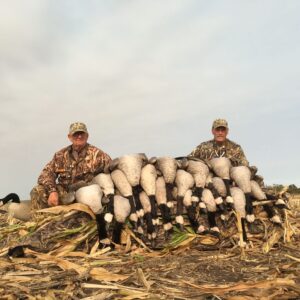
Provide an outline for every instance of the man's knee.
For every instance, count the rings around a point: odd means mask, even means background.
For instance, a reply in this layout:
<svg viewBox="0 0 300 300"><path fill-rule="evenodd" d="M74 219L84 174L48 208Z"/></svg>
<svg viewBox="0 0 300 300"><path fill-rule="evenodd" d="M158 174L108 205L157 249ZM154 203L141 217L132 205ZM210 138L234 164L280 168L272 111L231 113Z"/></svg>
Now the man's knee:
<svg viewBox="0 0 300 300"><path fill-rule="evenodd" d="M30 193L31 203L31 210L34 211L48 207L48 201L45 189L44 188L42 185L37 185L32 189Z"/></svg>

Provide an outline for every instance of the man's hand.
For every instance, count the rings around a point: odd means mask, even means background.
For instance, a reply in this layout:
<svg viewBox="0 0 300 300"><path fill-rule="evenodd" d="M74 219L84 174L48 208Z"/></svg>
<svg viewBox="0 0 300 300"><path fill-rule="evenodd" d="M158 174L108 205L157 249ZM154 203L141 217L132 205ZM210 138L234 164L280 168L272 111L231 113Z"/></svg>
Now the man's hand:
<svg viewBox="0 0 300 300"><path fill-rule="evenodd" d="M58 204L58 193L56 192L51 192L48 198L48 205L51 206L57 206Z"/></svg>
<svg viewBox="0 0 300 300"><path fill-rule="evenodd" d="M258 170L259 169L255 166L249 166L249 168L251 172L252 177L254 177L256 174Z"/></svg>

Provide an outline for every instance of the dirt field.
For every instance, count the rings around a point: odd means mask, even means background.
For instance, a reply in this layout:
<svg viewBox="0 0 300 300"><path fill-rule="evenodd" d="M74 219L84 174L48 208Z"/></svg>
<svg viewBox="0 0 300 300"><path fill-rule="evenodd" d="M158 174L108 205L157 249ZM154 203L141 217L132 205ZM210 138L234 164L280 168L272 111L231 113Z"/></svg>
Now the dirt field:
<svg viewBox="0 0 300 300"><path fill-rule="evenodd" d="M240 248L237 229L223 231L220 242L215 238L186 233L182 241L175 246L153 251L141 242L130 237L131 231L127 230L124 236L125 245L113 251L107 249L99 250L95 232L95 224L91 222L81 228L81 235L70 235L67 240L61 236L53 239L53 227L62 234L62 227L59 221L59 215L40 226L45 228L44 235L48 226L47 237L43 240L41 232L31 229L37 224L10 223L10 225L2 223L0 234L1 239L0 258L0 299L146 299L231 299L235 300L250 299L300 299L300 211L293 209L288 215L284 228L275 227L262 217L257 224L259 233L250 235L250 241L246 248ZM25 257L7 257L9 245L24 245ZM51 247L51 251L45 252L41 245ZM21 237L26 237L27 244ZM30 235L31 243L27 243ZM79 223L82 219L76 218Z"/></svg>

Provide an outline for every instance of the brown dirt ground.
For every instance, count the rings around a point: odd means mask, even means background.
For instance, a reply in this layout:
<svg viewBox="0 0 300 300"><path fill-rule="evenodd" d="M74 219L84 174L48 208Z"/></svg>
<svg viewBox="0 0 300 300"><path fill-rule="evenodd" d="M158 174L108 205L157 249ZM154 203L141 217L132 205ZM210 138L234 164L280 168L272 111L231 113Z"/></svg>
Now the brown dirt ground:
<svg viewBox="0 0 300 300"><path fill-rule="evenodd" d="M58 251L45 253L44 249L29 249L25 247L25 258L7 257L7 243L9 234L4 240L4 234L7 230L2 223L2 231L0 253L0 299L119 299L230 299L234 300L251 299L300 299L300 212L293 209L288 218L290 226L283 229L274 227L266 222L265 231L255 235L250 235L250 243L243 251L238 245L238 238L235 231L230 234L223 233L221 242L207 244L207 237L191 236L191 242L183 243L171 249L165 249L158 251L149 251L139 243L134 242L128 235L124 237L127 241L126 245L113 251L97 250L97 241L94 230L90 237L89 242L84 242L64 254ZM26 234L22 230L26 231L23 227L18 229L18 235ZM53 250L59 246L52 243ZM59 244L64 247L71 244L69 240L69 244ZM10 227L12 232L9 239L15 231ZM288 235L289 227L292 232Z"/></svg>

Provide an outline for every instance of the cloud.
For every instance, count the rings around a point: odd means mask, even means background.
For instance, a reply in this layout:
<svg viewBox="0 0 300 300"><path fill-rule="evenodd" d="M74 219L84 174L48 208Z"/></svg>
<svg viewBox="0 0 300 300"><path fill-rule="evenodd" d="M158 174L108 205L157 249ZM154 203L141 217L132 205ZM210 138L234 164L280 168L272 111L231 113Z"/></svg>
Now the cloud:
<svg viewBox="0 0 300 300"><path fill-rule="evenodd" d="M26 198L43 166L52 157L53 153L67 144L67 129L70 123L77 120L86 122L90 131L90 141L115 157L127 153L144 152L148 155L183 155L189 153L200 142L211 138L210 129L213 119L223 117L228 119L230 126L230 138L242 145L250 161L257 165L268 183L288 182L300 185L297 134L299 127L299 52L298 29L300 21L297 14L300 4L296 1L290 1L287 5L280 1L252 1L248 3L193 1L108 1L63 1L58 4L51 1L33 1L16 1L3 3L0 13L0 77L1 121L0 132L2 139L0 150L3 156L1 180L4 194L14 190Z"/></svg>

